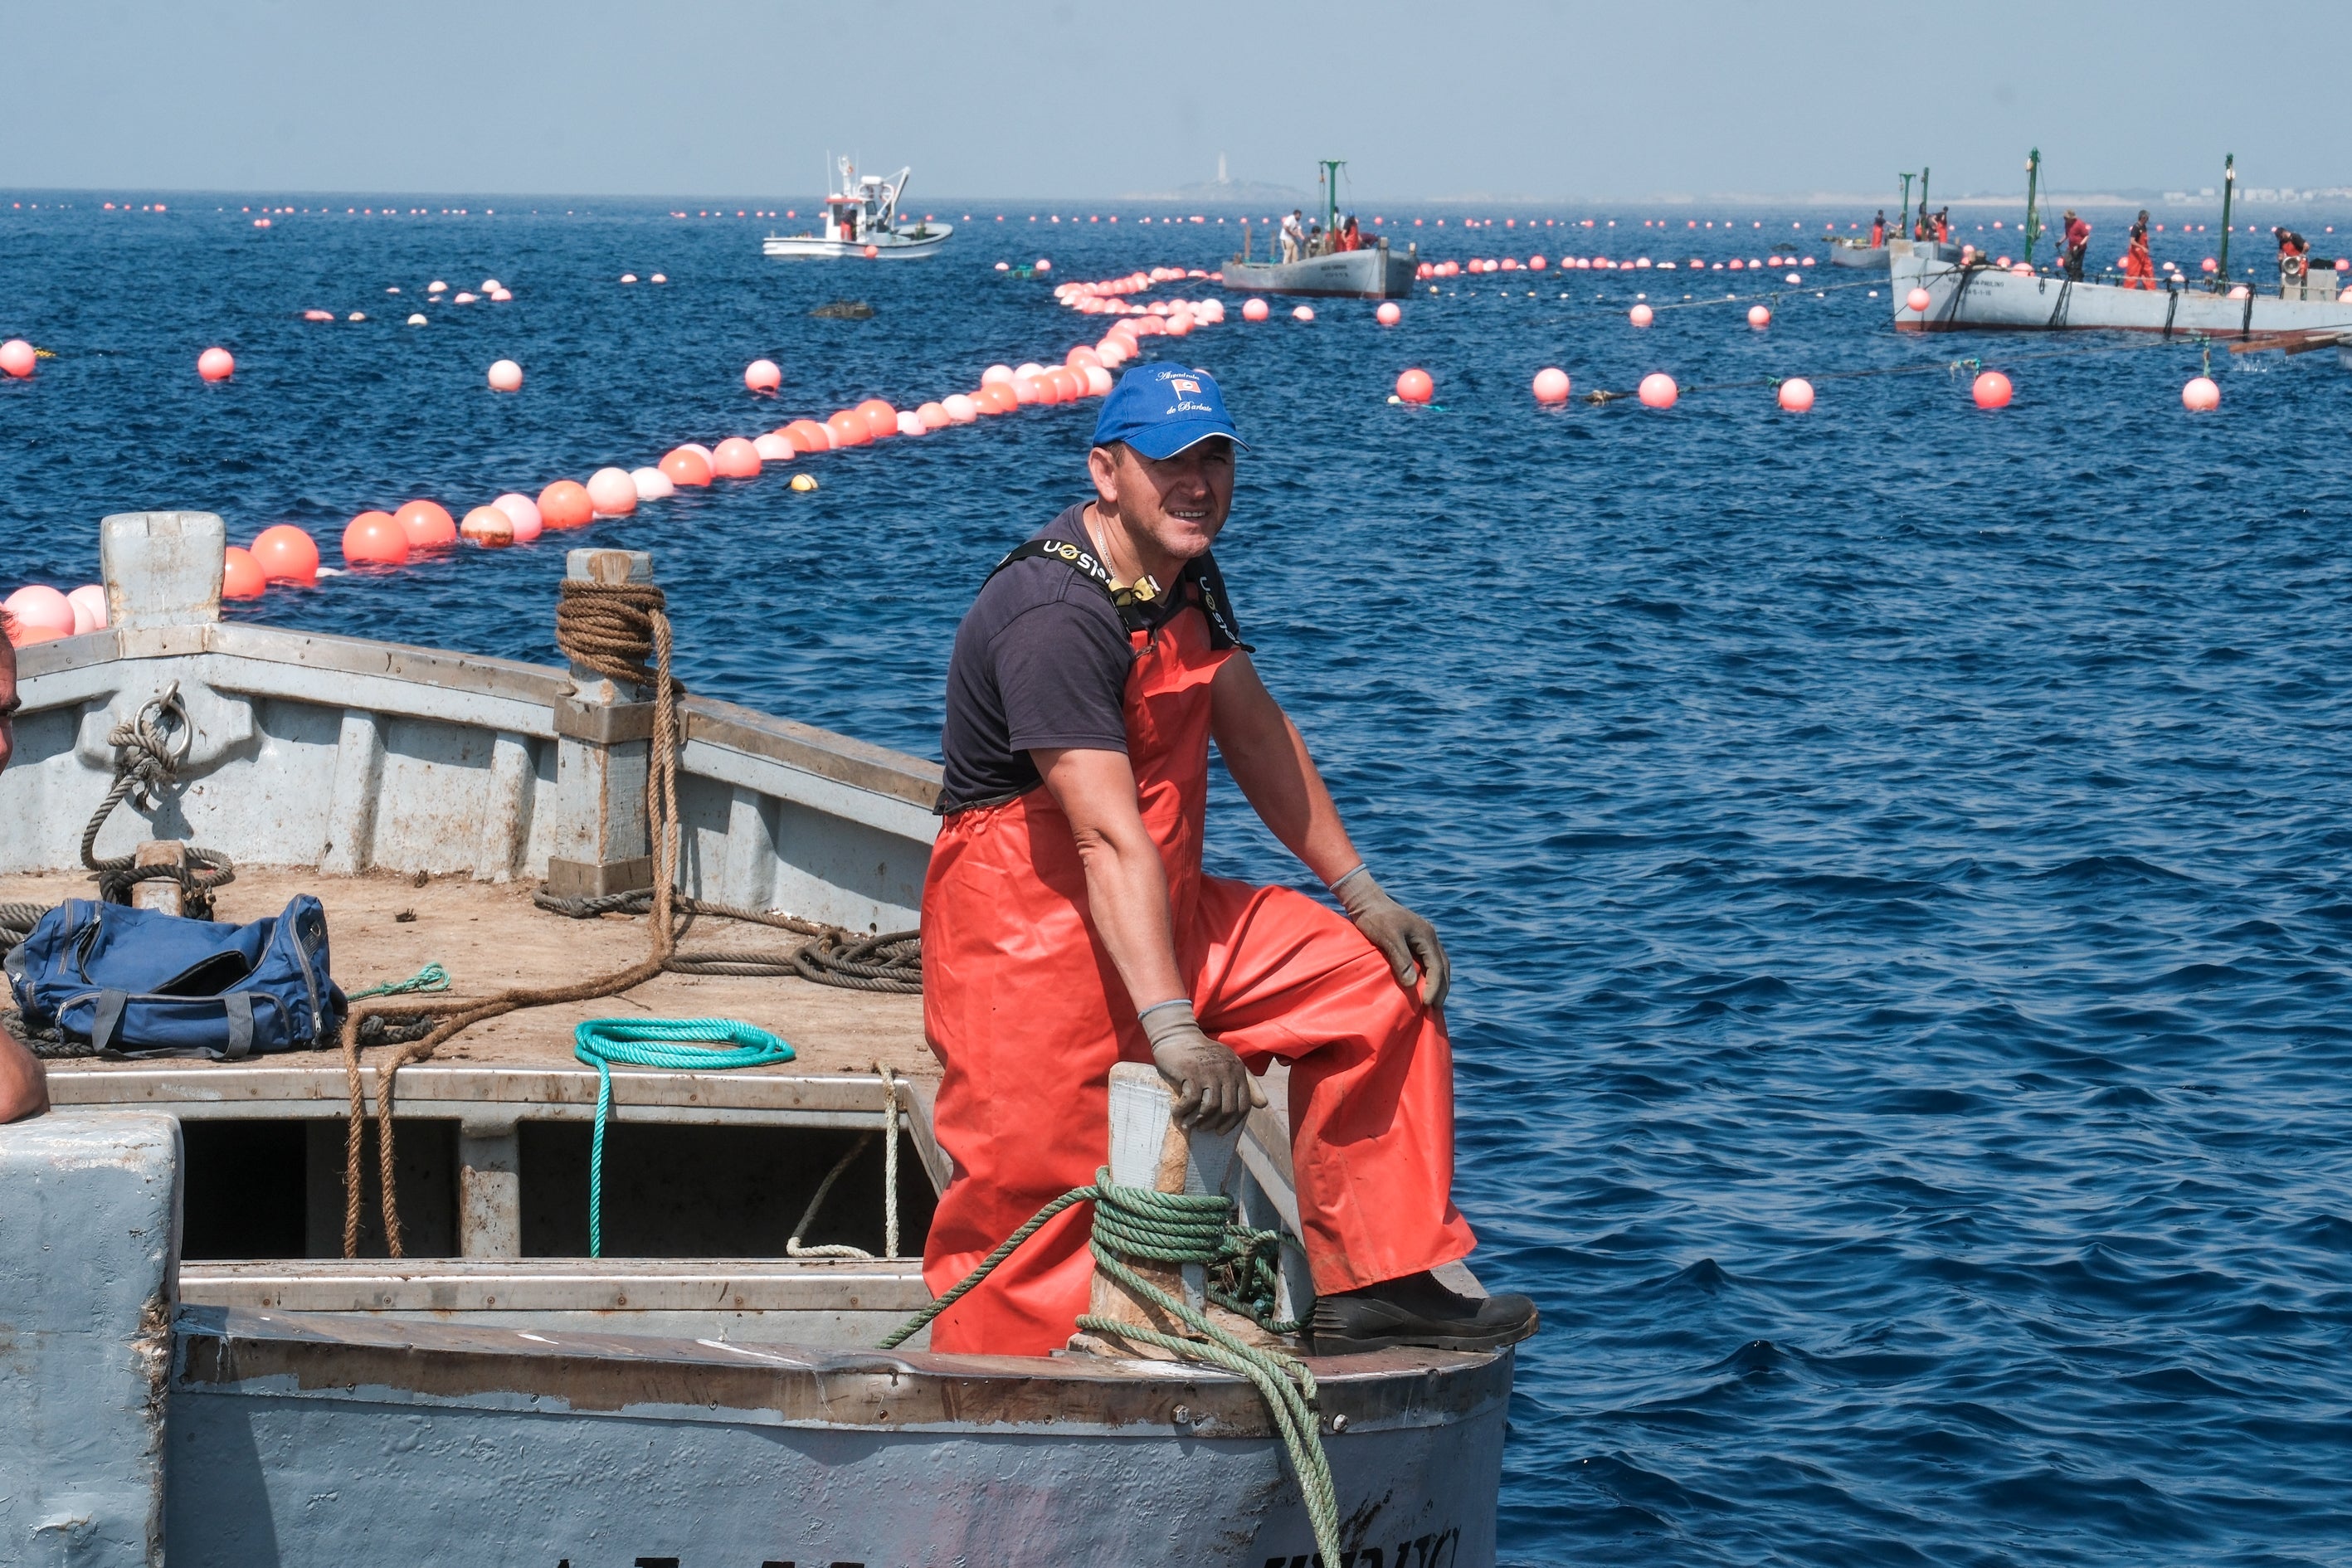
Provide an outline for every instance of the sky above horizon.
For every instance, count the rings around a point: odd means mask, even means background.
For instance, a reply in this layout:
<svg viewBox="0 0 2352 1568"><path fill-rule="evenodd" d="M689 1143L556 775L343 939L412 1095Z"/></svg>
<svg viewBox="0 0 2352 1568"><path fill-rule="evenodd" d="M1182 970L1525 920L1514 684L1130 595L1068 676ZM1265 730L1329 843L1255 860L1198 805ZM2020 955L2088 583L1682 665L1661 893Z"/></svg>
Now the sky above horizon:
<svg viewBox="0 0 2352 1568"><path fill-rule="evenodd" d="M2176 0L2059 6L1999 3L1913 14L1843 0L1791 10L1696 3L1675 8L1493 0L1474 9L1360 0L1344 5L1205 4L1159 14L1086 0L951 5L929 0L847 0L822 8L757 0L677 0L661 8L603 0L492 0L438 12L389 12L337 0L104 0L71 6L0 0L0 53L10 60L0 188L784 198L815 194L828 153L856 153L868 172L915 166L914 195L1095 200L1166 191L1214 177L1222 153L1231 177L1312 190L1318 157L1345 157L1356 201L1881 193L1924 163L1943 196L2021 191L2026 148L2042 147L2046 180L2058 192L2211 187L2231 151L2246 186L2352 186L2331 116L2352 21L2335 6L2235 20Z"/></svg>

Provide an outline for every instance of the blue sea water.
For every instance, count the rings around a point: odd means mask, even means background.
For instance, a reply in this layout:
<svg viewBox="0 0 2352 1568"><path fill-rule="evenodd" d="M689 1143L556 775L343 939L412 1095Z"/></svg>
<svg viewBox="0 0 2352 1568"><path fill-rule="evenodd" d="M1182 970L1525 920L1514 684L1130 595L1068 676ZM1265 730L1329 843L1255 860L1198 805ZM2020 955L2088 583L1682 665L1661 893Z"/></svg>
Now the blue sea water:
<svg viewBox="0 0 2352 1568"><path fill-rule="evenodd" d="M1220 557L1261 666L1317 749L1360 842L1391 889L1438 921L1458 964L1459 1202L1480 1232L1483 1277L1540 1300L1548 1326L1522 1353L1503 1500L1505 1561L1524 1564L2352 1563L2352 724L2347 724L2351 380L2329 354L2212 357L2221 412L2180 411L2197 346L1894 334L1883 290L1783 289L1766 332L1720 304L1626 325L1631 297L1759 291L1745 272L1459 277L1382 331L1359 301L1159 346L1217 374L1252 445ZM792 267L760 258L761 222L543 201L392 219L293 213L257 231L236 202L180 198L164 216L14 192L0 199L0 331L57 351L31 382L0 385L0 585L94 578L98 517L155 506L219 510L238 541L285 520L333 538L352 513L423 494L464 506L879 395L905 406L1087 339L1081 321L992 263L1049 255L1070 279L1221 259L1233 226L1037 222L992 205L930 265ZM691 688L932 756L952 626L996 555L1080 494L1090 403L814 458L814 496L768 477L665 503L583 536L654 551ZM566 537L268 595L236 616L546 660ZM1437 255L1767 256L1817 214L1738 212L1738 230L1550 229L1408 229ZM1664 368L1691 388L1677 408L1533 405L1527 384L1547 363L1604 389ZM1298 879L1226 786L1210 836L1221 869ZM1951 360L2009 369L2015 405L1980 413ZM497 276L511 305L428 306L424 284ZM1815 410L1780 415L1759 377L1815 376ZM1385 400L1406 364L1434 373L1440 408ZM781 399L745 394L740 367L763 353L786 369ZM238 355L233 382L200 384L194 356L216 342ZM527 368L520 395L488 393L483 369L502 355ZM2165 236L2157 251L2193 268L2219 236ZM873 302L869 321L811 320L835 295ZM310 306L373 320L304 324Z"/></svg>

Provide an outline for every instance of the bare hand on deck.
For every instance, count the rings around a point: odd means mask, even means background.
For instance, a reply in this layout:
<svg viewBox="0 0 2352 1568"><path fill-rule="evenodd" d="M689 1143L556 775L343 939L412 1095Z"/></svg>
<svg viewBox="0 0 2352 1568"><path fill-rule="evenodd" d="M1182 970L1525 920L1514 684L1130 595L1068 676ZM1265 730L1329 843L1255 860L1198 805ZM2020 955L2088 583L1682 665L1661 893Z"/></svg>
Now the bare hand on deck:
<svg viewBox="0 0 2352 1568"><path fill-rule="evenodd" d="M1197 1128L1215 1134L1229 1131L1244 1121L1252 1106L1267 1104L1261 1088L1232 1048L1207 1035L1195 1020L1189 1004L1153 1009L1143 1020L1157 1068L1178 1092L1171 1110L1178 1126L1188 1131Z"/></svg>

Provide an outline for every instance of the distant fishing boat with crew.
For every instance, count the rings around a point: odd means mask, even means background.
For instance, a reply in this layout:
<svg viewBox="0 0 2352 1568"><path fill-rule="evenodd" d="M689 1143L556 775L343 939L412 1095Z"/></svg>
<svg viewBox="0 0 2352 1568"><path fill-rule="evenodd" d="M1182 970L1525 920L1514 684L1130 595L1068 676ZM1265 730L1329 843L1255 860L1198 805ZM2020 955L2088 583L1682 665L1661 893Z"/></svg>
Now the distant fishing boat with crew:
<svg viewBox="0 0 2352 1568"><path fill-rule="evenodd" d="M1371 299L1402 298L1412 293L1418 260L1416 245L1409 241L1402 254L1392 251L1386 237L1364 237L1351 215L1340 213L1336 191L1344 160L1322 160L1318 165L1318 183L1324 194L1324 213L1312 232L1279 229L1270 238L1265 261L1252 260L1253 229L1244 222L1243 251L1224 263L1222 280L1227 289L1247 292Z"/></svg>
<svg viewBox="0 0 2352 1568"><path fill-rule="evenodd" d="M765 257L791 259L918 259L938 255L953 231L953 226L924 217L909 224L898 213L912 167L903 167L894 178L857 174L850 157L837 159L838 188L825 195L820 233L788 236L771 234L762 241Z"/></svg>
<svg viewBox="0 0 2352 1568"><path fill-rule="evenodd" d="M1924 166L1918 174L1919 192L1916 226L1913 218L1910 187L1914 175L1909 172L1900 172L1901 192L1897 221L1891 230L1885 228L1883 209L1879 210L1870 238L1823 235L1831 267L1842 268L1886 271L1890 264L1889 240L1911 237L1911 243L1954 262L1959 258L1961 247L1948 241L1922 238L1921 228L1932 221L1927 203L1931 170Z"/></svg>
<svg viewBox="0 0 2352 1568"><path fill-rule="evenodd" d="M2302 350L2335 346L2352 357L2352 275L2312 258L2302 237L2281 229L2276 283L2231 279L2230 242L2235 176L2233 154L2225 163L2221 250L2207 277L2160 276L2141 247L2137 276L2128 255L2121 271L2086 270L2087 224L2073 240L2060 234L2057 258L2037 268L2033 250L2048 232L2038 211L2041 155L2037 148L2028 155L2029 182L2021 258L1989 258L1969 246L1957 251L1897 239L1887 246L1895 325L1903 331L1975 330L2131 331L2235 339L2242 345Z"/></svg>

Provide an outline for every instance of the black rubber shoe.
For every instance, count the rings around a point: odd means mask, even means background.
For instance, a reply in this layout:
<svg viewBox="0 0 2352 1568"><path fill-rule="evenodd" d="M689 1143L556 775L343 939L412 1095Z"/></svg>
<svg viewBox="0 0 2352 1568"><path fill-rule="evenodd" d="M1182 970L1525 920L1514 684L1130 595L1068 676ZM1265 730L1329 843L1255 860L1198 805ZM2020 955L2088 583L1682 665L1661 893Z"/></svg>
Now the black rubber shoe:
<svg viewBox="0 0 2352 1568"><path fill-rule="evenodd" d="M1514 1294L1478 1298L1458 1295L1425 1272L1317 1300L1311 1322L1314 1354L1329 1355L1403 1347L1461 1351L1489 1351L1513 1344L1532 1335L1539 1325L1537 1305L1526 1296Z"/></svg>

